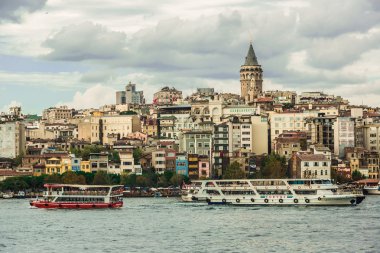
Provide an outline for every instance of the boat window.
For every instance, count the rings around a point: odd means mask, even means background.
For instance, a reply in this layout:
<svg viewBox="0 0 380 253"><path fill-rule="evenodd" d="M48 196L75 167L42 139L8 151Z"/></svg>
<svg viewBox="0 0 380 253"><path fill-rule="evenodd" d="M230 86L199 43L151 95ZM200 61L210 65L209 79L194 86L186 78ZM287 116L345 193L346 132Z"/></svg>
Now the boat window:
<svg viewBox="0 0 380 253"><path fill-rule="evenodd" d="M290 195L292 194L291 191L285 190L257 190L257 192L261 195Z"/></svg>
<svg viewBox="0 0 380 253"><path fill-rule="evenodd" d="M220 195L220 193L216 190L206 190L206 193L210 195Z"/></svg>
<svg viewBox="0 0 380 253"><path fill-rule="evenodd" d="M255 195L255 192L251 190L243 191L233 191L223 190L222 193L226 195Z"/></svg>
<svg viewBox="0 0 380 253"><path fill-rule="evenodd" d="M296 195L297 194L304 195L314 195L318 192L315 190L310 190L312 191L308 190L295 190Z"/></svg>
<svg viewBox="0 0 380 253"><path fill-rule="evenodd" d="M287 182L291 185L296 184L294 185L299 185L304 184L304 181L302 180L291 180L293 181L289 181Z"/></svg>

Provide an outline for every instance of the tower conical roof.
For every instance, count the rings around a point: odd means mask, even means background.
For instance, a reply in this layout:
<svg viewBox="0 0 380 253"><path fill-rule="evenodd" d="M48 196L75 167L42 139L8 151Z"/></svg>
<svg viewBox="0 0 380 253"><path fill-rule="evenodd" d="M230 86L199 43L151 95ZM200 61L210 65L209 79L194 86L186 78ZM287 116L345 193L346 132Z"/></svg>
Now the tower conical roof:
<svg viewBox="0 0 380 253"><path fill-rule="evenodd" d="M259 65L253 48L252 43L250 43L250 44L247 56L246 56L244 65L249 66Z"/></svg>

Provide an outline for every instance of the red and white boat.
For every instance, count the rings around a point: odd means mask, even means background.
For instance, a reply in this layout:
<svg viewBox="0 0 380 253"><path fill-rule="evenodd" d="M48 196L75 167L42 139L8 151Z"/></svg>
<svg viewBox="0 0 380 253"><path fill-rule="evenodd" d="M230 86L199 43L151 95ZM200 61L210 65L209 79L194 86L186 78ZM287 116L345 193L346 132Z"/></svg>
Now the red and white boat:
<svg viewBox="0 0 380 253"><path fill-rule="evenodd" d="M124 187L123 185L86 185L64 184L47 184L43 185L48 189L44 192L43 199L37 199L29 202L31 206L39 208L54 208L77 209L104 208L118 208L123 206L122 196Z"/></svg>

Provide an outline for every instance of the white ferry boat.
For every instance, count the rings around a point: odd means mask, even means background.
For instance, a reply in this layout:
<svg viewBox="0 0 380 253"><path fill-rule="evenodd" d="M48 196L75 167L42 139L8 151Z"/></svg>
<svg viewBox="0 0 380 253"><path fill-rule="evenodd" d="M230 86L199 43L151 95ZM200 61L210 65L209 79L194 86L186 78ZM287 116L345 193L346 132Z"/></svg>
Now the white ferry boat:
<svg viewBox="0 0 380 253"><path fill-rule="evenodd" d="M316 205L320 206L331 205L356 205L361 203L365 198L362 192L346 192L339 190L337 186L333 184L330 180L314 179L240 179L238 180L201 180L193 181L191 185L183 192L182 197L183 201L206 201L210 204L252 205Z"/></svg>
<svg viewBox="0 0 380 253"><path fill-rule="evenodd" d="M376 185L368 185L364 186L363 190L365 191L363 192L369 195L380 195L380 182Z"/></svg>
<svg viewBox="0 0 380 253"><path fill-rule="evenodd" d="M44 193L43 198L30 201L31 206L39 208L60 208L71 209L76 208L80 209L99 208L118 208L123 206L122 194L124 186L122 185L86 185L64 184L46 184L44 185L47 189Z"/></svg>

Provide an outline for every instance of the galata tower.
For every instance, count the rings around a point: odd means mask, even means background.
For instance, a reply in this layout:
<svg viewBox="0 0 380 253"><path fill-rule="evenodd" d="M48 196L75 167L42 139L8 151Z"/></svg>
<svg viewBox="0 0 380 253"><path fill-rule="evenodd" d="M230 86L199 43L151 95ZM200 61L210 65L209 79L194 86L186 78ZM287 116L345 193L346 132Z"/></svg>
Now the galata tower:
<svg viewBox="0 0 380 253"><path fill-rule="evenodd" d="M261 67L258 63L257 58L253 49L252 42L250 44L247 56L246 56L244 65L241 66L240 71L241 92L241 96L245 101L245 103L250 103L262 93L262 85L263 81L262 77L263 71Z"/></svg>

